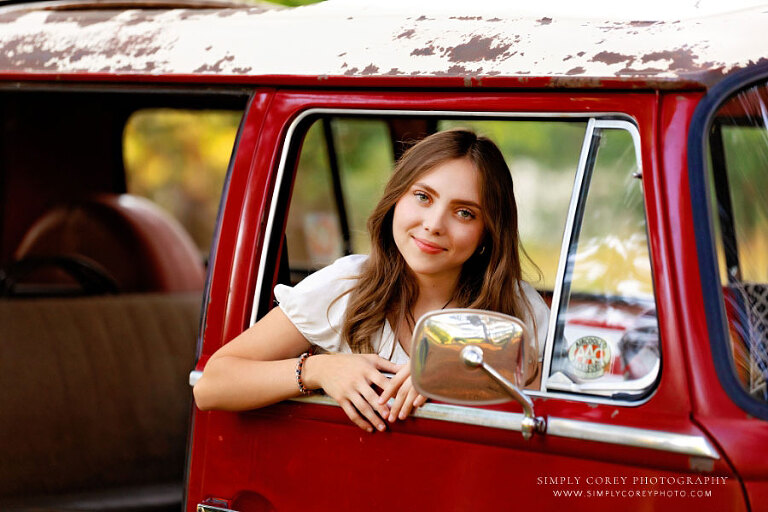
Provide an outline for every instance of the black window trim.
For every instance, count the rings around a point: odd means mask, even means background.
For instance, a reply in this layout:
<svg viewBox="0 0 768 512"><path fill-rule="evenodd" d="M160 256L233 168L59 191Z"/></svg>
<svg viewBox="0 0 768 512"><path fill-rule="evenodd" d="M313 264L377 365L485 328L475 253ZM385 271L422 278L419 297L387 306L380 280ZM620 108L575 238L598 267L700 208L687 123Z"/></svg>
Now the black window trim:
<svg viewBox="0 0 768 512"><path fill-rule="evenodd" d="M699 266L699 274L712 358L720 384L736 405L752 416L768 421L768 403L762 403L751 396L743 387L732 368L732 356L729 350L730 340L722 286L710 286L711 283L720 283L720 274L718 265L708 177L707 156L709 133L717 110L734 94L768 79L768 64L759 64L734 73L715 86L702 98L693 115L688 135L688 170L695 239Z"/></svg>

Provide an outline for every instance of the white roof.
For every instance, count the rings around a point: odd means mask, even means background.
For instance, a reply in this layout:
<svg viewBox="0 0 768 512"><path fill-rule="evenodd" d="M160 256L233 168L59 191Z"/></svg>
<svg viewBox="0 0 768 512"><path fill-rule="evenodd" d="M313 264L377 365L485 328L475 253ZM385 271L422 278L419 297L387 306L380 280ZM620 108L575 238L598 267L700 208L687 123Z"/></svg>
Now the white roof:
<svg viewBox="0 0 768 512"><path fill-rule="evenodd" d="M64 2L14 5L0 8L0 73L31 73L49 75L84 73L133 76L156 75L207 75L244 78L249 82L290 82L303 78L314 83L380 83L379 79L408 80L445 77L461 80L464 85L499 85L587 87L608 83L636 87L683 87L712 85L725 75L768 58L768 5L761 2L726 3L703 0L679 4L647 0L632 8L621 2L585 4L552 0L521 7L508 3L444 0L440 2L333 0L304 7L272 10L257 7L209 9L126 8L127 2Z"/></svg>

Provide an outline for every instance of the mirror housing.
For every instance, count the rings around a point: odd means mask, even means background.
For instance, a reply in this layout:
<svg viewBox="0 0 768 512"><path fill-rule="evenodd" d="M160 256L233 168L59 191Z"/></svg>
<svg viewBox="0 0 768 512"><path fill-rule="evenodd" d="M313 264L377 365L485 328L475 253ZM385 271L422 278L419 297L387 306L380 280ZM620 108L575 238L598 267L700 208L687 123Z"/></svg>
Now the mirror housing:
<svg viewBox="0 0 768 512"><path fill-rule="evenodd" d="M424 396L445 402L470 405L501 403L513 399L522 405L525 417L522 422L522 431L524 438L528 439L534 431L544 432L545 420L534 416L532 401L521 390L525 368L525 350L528 333L522 321L516 318L496 312L470 309L450 309L430 312L421 317L415 326L412 343L411 364L411 375L413 384L417 391Z"/></svg>

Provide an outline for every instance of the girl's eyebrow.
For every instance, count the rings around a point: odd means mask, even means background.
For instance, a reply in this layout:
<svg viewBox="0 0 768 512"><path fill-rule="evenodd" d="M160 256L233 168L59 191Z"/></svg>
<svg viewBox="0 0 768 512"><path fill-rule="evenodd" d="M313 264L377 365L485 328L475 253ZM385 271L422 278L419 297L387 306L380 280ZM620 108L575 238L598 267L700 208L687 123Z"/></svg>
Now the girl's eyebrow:
<svg viewBox="0 0 768 512"><path fill-rule="evenodd" d="M421 188L425 190L432 195L438 198L440 197L439 193L434 189L428 185L422 182L417 182L419 183L414 183L413 187ZM452 201L452 203L473 207L479 210L481 209L479 204L473 201L464 199L457 199Z"/></svg>

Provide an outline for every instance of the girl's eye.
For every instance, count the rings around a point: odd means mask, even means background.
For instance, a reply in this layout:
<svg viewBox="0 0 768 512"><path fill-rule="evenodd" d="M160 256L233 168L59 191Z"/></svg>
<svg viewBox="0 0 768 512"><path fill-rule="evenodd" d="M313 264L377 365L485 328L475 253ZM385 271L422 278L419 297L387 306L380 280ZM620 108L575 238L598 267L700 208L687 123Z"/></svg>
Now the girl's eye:
<svg viewBox="0 0 768 512"><path fill-rule="evenodd" d="M418 202L425 203L429 201L429 199L428 195L423 192L417 191L413 193L415 198L416 198Z"/></svg>
<svg viewBox="0 0 768 512"><path fill-rule="evenodd" d="M475 218L475 214L471 211L466 209L462 209L457 211L457 213L458 217L464 220L474 219Z"/></svg>

